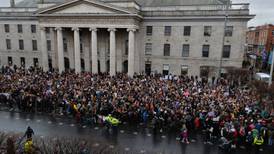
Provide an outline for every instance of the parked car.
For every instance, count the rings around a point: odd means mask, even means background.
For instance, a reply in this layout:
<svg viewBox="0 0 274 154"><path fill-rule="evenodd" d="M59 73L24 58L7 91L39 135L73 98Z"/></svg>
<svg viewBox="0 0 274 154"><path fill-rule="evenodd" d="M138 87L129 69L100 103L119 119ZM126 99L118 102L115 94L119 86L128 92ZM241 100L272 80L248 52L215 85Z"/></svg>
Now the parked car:
<svg viewBox="0 0 274 154"><path fill-rule="evenodd" d="M265 82L269 82L270 75L265 73L257 73L254 75L254 79L257 80L259 80Z"/></svg>

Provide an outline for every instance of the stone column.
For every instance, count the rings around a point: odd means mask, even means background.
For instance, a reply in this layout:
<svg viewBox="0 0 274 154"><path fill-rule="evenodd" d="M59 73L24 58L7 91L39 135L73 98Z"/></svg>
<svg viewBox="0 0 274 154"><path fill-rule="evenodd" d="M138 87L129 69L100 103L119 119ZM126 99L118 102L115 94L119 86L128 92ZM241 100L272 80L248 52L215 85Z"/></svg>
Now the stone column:
<svg viewBox="0 0 274 154"><path fill-rule="evenodd" d="M48 54L47 49L47 45L46 34L45 27L40 27L41 37L41 47L42 63L43 71L48 71L49 69Z"/></svg>
<svg viewBox="0 0 274 154"><path fill-rule="evenodd" d="M112 76L116 75L116 38L115 33L116 29L114 28L109 28L108 30L110 33L110 75Z"/></svg>
<svg viewBox="0 0 274 154"><path fill-rule="evenodd" d="M93 74L97 74L98 72L98 51L97 36L97 29L95 28L90 28L91 34L91 45L92 61L92 72Z"/></svg>
<svg viewBox="0 0 274 154"><path fill-rule="evenodd" d="M62 29L63 28L59 27L57 29L56 27L57 33L57 42L58 58L58 65L59 73L61 73L65 70L64 65L64 53L63 49L64 51L63 42L63 36Z"/></svg>
<svg viewBox="0 0 274 154"><path fill-rule="evenodd" d="M74 31L74 50L75 66L75 73L81 73L81 64L80 60L81 62L80 55L80 42L79 29L78 27L75 27L71 29Z"/></svg>
<svg viewBox="0 0 274 154"><path fill-rule="evenodd" d="M128 49L129 47L128 52L128 76L133 77L133 76L135 72L134 68L135 68L134 64L135 60L134 53L135 55L135 33L136 29L127 29L128 33L129 31L128 40Z"/></svg>

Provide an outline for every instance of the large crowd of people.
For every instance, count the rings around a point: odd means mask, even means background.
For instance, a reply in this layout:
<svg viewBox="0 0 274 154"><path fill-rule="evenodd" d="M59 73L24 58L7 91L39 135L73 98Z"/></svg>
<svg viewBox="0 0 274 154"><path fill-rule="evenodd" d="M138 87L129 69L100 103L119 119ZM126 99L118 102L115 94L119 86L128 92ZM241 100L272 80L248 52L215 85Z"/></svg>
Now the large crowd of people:
<svg viewBox="0 0 274 154"><path fill-rule="evenodd" d="M146 126L152 126L155 131L165 131L172 130L179 131L183 142L189 143L189 134L196 132L204 132L204 137L205 144L209 144L218 138L223 141L222 148L226 148L227 145L235 146L244 148L248 146L255 145L259 150L262 145L272 145L274 129L274 114L273 110L267 108L261 103L258 95L255 90L242 85L239 81L218 78L202 79L197 77L177 76L171 76L164 77L160 75L155 75L149 76L137 74L132 78L122 73L112 77L105 73L95 75L90 73L75 74L73 71L68 71L61 74L54 72L44 72L38 69L26 69L4 67L0 76L0 92L2 95L0 99L0 103L7 103L10 108L17 108L22 111L31 112L52 112L63 115L73 115L79 122L84 123L90 121L94 123L99 121L98 115L111 115L123 122L134 123L142 123Z"/></svg>

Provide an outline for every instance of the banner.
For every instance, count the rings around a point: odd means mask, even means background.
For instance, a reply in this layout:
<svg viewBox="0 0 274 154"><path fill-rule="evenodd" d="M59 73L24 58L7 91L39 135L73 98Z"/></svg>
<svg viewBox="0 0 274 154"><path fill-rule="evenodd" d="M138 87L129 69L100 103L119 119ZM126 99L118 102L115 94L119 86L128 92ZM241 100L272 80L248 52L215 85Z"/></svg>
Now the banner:
<svg viewBox="0 0 274 154"><path fill-rule="evenodd" d="M268 64L271 65L272 64L272 60L273 52L270 52L268 60Z"/></svg>

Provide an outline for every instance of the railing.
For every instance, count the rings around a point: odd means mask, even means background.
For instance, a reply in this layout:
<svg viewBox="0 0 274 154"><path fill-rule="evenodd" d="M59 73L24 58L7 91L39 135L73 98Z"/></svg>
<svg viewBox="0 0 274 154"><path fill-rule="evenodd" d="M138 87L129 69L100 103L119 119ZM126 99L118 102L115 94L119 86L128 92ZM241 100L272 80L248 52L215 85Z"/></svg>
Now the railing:
<svg viewBox="0 0 274 154"><path fill-rule="evenodd" d="M20 12L32 12L37 11L37 8L26 8L16 7L18 8L14 7L16 8L6 7L0 7L0 12L12 13L15 12L13 13Z"/></svg>
<svg viewBox="0 0 274 154"><path fill-rule="evenodd" d="M169 6L145 7L141 8L142 11L189 11L194 10L192 11L203 10L224 10L226 9L226 5L220 4L212 4L210 5L189 5L173 6ZM229 10L248 10L249 8L249 3L239 3L237 4L231 4L229 8Z"/></svg>

